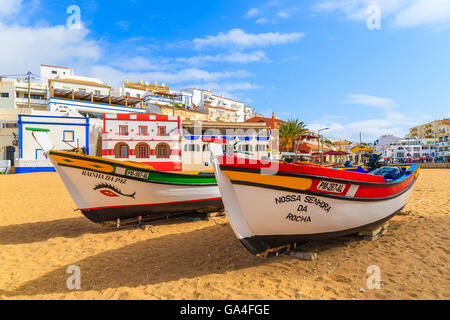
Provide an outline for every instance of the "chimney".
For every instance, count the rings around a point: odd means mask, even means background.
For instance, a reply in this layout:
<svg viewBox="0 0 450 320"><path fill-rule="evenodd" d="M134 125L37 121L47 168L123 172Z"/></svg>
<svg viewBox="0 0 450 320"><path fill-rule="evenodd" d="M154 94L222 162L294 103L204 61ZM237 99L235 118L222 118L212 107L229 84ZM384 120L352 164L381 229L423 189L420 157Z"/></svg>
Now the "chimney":
<svg viewBox="0 0 450 320"><path fill-rule="evenodd" d="M141 79L139 83L142 85L143 85L143 79L142 81Z"/></svg>
<svg viewBox="0 0 450 320"><path fill-rule="evenodd" d="M276 119L275 114L275 112L273 112L272 117L272 119Z"/></svg>

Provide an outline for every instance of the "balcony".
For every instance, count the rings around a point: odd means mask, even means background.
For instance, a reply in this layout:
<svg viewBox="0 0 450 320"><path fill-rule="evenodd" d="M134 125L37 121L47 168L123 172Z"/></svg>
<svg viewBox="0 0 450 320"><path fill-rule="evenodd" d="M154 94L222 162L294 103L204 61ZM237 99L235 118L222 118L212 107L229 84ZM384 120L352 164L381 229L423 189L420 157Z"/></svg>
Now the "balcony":
<svg viewBox="0 0 450 320"><path fill-rule="evenodd" d="M30 99L30 104L33 105L46 106L47 104L47 100L45 99ZM17 105L28 105L28 99L24 98L16 98L15 101Z"/></svg>

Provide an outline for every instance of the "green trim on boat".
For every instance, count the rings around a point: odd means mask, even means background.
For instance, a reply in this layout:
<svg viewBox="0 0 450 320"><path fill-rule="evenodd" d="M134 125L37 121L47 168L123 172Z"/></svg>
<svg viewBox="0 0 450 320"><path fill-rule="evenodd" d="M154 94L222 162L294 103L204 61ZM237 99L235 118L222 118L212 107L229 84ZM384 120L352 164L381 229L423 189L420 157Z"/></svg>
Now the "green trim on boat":
<svg viewBox="0 0 450 320"><path fill-rule="evenodd" d="M150 181L159 182L173 183L190 184L215 184L217 183L215 177L203 177L199 175L195 175L189 176L190 175L179 176L175 175L171 176L163 174L150 172L148 180Z"/></svg>
<svg viewBox="0 0 450 320"><path fill-rule="evenodd" d="M51 129L36 128L27 127L24 129L31 131L36 131L45 132L49 132L50 130Z"/></svg>

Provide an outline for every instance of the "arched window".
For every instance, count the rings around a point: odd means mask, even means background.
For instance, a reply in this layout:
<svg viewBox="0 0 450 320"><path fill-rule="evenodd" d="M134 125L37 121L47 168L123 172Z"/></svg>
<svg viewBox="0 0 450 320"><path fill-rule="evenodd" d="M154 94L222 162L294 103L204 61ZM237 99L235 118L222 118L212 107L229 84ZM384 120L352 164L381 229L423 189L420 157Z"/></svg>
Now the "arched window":
<svg viewBox="0 0 450 320"><path fill-rule="evenodd" d="M130 153L129 151L129 147L127 144L123 143L119 143L115 145L114 152L115 158L129 158Z"/></svg>
<svg viewBox="0 0 450 320"><path fill-rule="evenodd" d="M149 158L149 151L150 149L148 144L146 143L140 143L136 146L135 151L136 158Z"/></svg>
<svg viewBox="0 0 450 320"><path fill-rule="evenodd" d="M169 145L165 143L161 143L157 145L155 151L157 159L158 158L170 158L170 153L171 151Z"/></svg>

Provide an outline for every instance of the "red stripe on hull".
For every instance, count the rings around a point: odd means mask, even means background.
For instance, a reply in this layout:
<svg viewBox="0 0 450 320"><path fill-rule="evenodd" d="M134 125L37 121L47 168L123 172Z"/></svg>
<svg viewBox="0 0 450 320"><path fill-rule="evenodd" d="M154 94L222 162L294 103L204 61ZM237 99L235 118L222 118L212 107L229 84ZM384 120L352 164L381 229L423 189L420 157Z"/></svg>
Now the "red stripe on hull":
<svg viewBox="0 0 450 320"><path fill-rule="evenodd" d="M362 173L339 170L327 168L315 165L311 165L287 164L282 162L274 163L263 162L259 160L248 159L228 156L220 156L218 159L221 165L227 167L227 166L231 167L273 171L281 172L294 173L323 177L362 182L379 183L385 183L384 178L380 176L370 175Z"/></svg>
<svg viewBox="0 0 450 320"><path fill-rule="evenodd" d="M414 179L414 175L407 178L402 182L398 184L390 186L388 184L385 186L367 186L363 185L359 186L358 190L355 195L355 198L381 198L393 196L403 191L409 187L412 183Z"/></svg>

